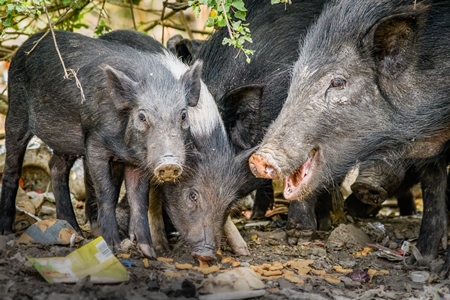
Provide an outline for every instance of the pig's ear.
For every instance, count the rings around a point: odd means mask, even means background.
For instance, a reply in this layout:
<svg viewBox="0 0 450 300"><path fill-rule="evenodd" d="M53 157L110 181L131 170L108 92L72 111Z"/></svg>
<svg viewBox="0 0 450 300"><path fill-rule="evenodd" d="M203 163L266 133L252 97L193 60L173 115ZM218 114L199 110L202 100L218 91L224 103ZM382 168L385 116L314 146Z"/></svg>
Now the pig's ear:
<svg viewBox="0 0 450 300"><path fill-rule="evenodd" d="M193 64L187 72L183 74L182 79L184 83L185 87L187 100L187 104L192 107L196 106L199 100L201 92L201 75L203 62L199 60Z"/></svg>
<svg viewBox="0 0 450 300"><path fill-rule="evenodd" d="M380 74L388 78L394 78L408 67L415 52L414 45L425 22L425 16L428 6L423 4L419 4L403 7L402 11L379 20L371 29L365 39L365 43L369 45L367 50L372 52Z"/></svg>
<svg viewBox="0 0 450 300"><path fill-rule="evenodd" d="M131 107L136 96L137 87L138 83L133 80L128 76L122 72L108 65L104 64L101 67L105 73L112 100L118 110L123 110Z"/></svg>
<svg viewBox="0 0 450 300"><path fill-rule="evenodd" d="M193 59L198 49L203 42L198 41L194 40L185 39L180 35L176 35L168 40L167 45L168 49L185 63L190 63Z"/></svg>
<svg viewBox="0 0 450 300"><path fill-rule="evenodd" d="M234 146L239 150L248 149L255 146L258 141L252 140L261 134L257 132L260 122L260 105L265 85L261 84L253 84L251 85L242 86L226 93L220 100L218 104L222 111L224 112L222 116L228 134Z"/></svg>

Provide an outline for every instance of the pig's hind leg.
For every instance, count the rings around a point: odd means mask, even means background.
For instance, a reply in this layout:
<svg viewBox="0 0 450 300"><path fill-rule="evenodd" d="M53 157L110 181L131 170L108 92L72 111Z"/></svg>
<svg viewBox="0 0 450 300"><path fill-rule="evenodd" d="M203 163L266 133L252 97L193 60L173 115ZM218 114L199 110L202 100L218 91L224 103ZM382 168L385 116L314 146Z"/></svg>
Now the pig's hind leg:
<svg viewBox="0 0 450 300"><path fill-rule="evenodd" d="M26 106L26 92L22 89L14 90L10 84L9 99L9 105L5 125L6 137L5 135L6 156L3 174L1 195L0 204L0 234L8 234L13 232L13 225L15 217L15 201L22 171L22 166L28 143L33 135L29 127L29 116Z"/></svg>

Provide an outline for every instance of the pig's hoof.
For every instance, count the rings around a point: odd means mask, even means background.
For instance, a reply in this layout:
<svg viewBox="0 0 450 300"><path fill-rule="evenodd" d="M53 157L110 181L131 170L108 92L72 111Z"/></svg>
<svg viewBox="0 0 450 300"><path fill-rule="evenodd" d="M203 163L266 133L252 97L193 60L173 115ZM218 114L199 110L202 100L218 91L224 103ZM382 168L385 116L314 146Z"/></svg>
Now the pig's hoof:
<svg viewBox="0 0 450 300"><path fill-rule="evenodd" d="M208 251L210 250L203 252L192 252L191 254L194 259L204 261L213 261L217 259L215 253L212 251Z"/></svg>
<svg viewBox="0 0 450 300"><path fill-rule="evenodd" d="M232 249L235 255L243 256L247 256L251 254L250 253L247 247L247 246L243 247L239 247L235 248Z"/></svg>
<svg viewBox="0 0 450 300"><path fill-rule="evenodd" d="M367 183L361 182L355 182L351 187L354 194L364 203L371 205L380 205L388 198L388 194L386 190L379 186L375 186Z"/></svg>
<svg viewBox="0 0 450 300"><path fill-rule="evenodd" d="M153 247L149 245L143 244L139 244L139 247L143 254L147 257L152 258L156 258L157 256L155 251Z"/></svg>
<svg viewBox="0 0 450 300"><path fill-rule="evenodd" d="M161 252L166 252L171 250L169 244L167 240L165 239L161 241L153 239L153 246L156 251Z"/></svg>
<svg viewBox="0 0 450 300"><path fill-rule="evenodd" d="M311 240L315 232L315 230L311 229L298 229L295 228L291 229L287 229L286 231L288 239L288 244L291 245L296 245L299 243L306 242Z"/></svg>

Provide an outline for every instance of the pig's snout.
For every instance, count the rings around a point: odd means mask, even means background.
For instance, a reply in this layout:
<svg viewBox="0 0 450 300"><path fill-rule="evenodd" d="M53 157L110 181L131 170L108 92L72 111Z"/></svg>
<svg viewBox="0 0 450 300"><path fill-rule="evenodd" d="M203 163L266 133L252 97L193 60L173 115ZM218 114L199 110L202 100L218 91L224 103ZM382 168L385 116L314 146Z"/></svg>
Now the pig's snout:
<svg viewBox="0 0 450 300"><path fill-rule="evenodd" d="M193 258L198 260L205 261L213 261L217 259L215 250L216 251L215 247L205 246L193 250L195 251L193 251L191 254Z"/></svg>
<svg viewBox="0 0 450 300"><path fill-rule="evenodd" d="M371 183L355 182L351 187L352 190L359 199L361 201L367 204L372 205L381 205L388 197L388 192L382 187L370 184Z"/></svg>
<svg viewBox="0 0 450 300"><path fill-rule="evenodd" d="M274 167L268 162L267 158L260 154L255 153L254 152L249 159L249 166L251 171L256 177L261 178L274 179L278 177L277 173Z"/></svg>
<svg viewBox="0 0 450 300"><path fill-rule="evenodd" d="M162 158L160 162L154 171L154 175L160 180L163 181L172 181L179 177L181 174L183 170L182 166L178 163L177 159L173 156L164 156L166 157Z"/></svg>

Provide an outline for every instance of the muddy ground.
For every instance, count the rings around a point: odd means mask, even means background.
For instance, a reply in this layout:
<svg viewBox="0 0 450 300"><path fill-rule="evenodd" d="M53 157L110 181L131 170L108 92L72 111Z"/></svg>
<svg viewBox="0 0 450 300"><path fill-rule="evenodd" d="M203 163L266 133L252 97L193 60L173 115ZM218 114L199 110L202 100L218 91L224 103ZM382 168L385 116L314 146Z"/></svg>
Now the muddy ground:
<svg viewBox="0 0 450 300"><path fill-rule="evenodd" d="M399 251L405 239L413 244L418 235L421 219L421 207L420 190L416 188L418 215L400 218L394 201L388 201L376 218L360 220L348 219L347 224L336 224L332 230L327 232L318 232L309 240L302 240L296 246L288 245L284 228L287 217L288 201L277 199L275 207L268 217L258 220L249 220L244 216L249 214L249 201L243 201L240 209L235 210L233 220L247 243L251 255L240 257L234 255L224 239L217 261L201 268L192 258L186 244L178 239L176 232L168 232L172 249L169 253L158 253L158 260L151 260L147 262L133 243L124 243L122 253L115 255L124 264L129 275L128 281L117 284L93 284L89 277L85 278L74 284L49 284L26 258L47 257L63 257L93 240L84 213L83 203L75 198L83 198L82 169L76 164L70 176L74 208L87 238L75 244L74 248L58 245L20 244L17 240L30 223L28 218L16 218L16 227L23 227L23 231L9 236L0 236L0 299L181 299L185 298L200 299L435 299L450 299L450 281L437 276L436 272L442 264L446 251L441 249L438 258L426 267L408 264ZM31 143L26 155L17 204L32 214L44 219L56 219L55 205L49 188L47 162L50 156L46 146ZM411 279L417 271L425 271L430 277L423 282L416 282ZM0 174L2 167L2 157L0 153ZM384 246L388 249L379 250L379 246Z"/></svg>
<svg viewBox="0 0 450 300"><path fill-rule="evenodd" d="M248 245L251 255L244 257L235 257L224 241L217 262L209 265L218 267L208 269L211 273L206 275L183 264L199 265L190 256L186 245L171 234L172 252L157 254L161 257L170 258L174 261L150 260L148 268L144 266L143 257L134 246L124 251L135 266L126 267L129 274L129 280L120 284L95 285L86 278L75 284L48 284L25 257L40 257L65 256L71 252L68 246L19 244L15 240L20 234L0 238L0 299L181 299L186 298L199 299L243 299L247 297L254 299L450 299L449 282L434 275L428 267L409 266L402 261L389 261L388 256L398 259L402 256L358 245L365 242L363 234L351 228L361 228L374 244L385 245L394 250L400 249L401 242L406 239L412 240L417 237L421 219L419 214L412 217L394 217L395 209L387 208L388 212L373 219L357 220L352 224L338 226L329 232L318 232L312 240L302 242L295 246L288 245L284 228L286 214L282 204L277 204L279 213L269 218L255 221L241 217L233 219ZM251 273L225 280L217 280L211 294L204 294L211 285L207 283L225 272L251 268ZM427 271L431 276L423 283L416 283L411 278L412 271ZM245 290L241 282L255 280L263 285L252 291ZM438 259L432 265L432 272L442 263L445 252L441 251ZM81 220L84 216L81 204L76 210ZM92 239L84 239L75 248L85 244ZM117 256L123 261L123 256Z"/></svg>

